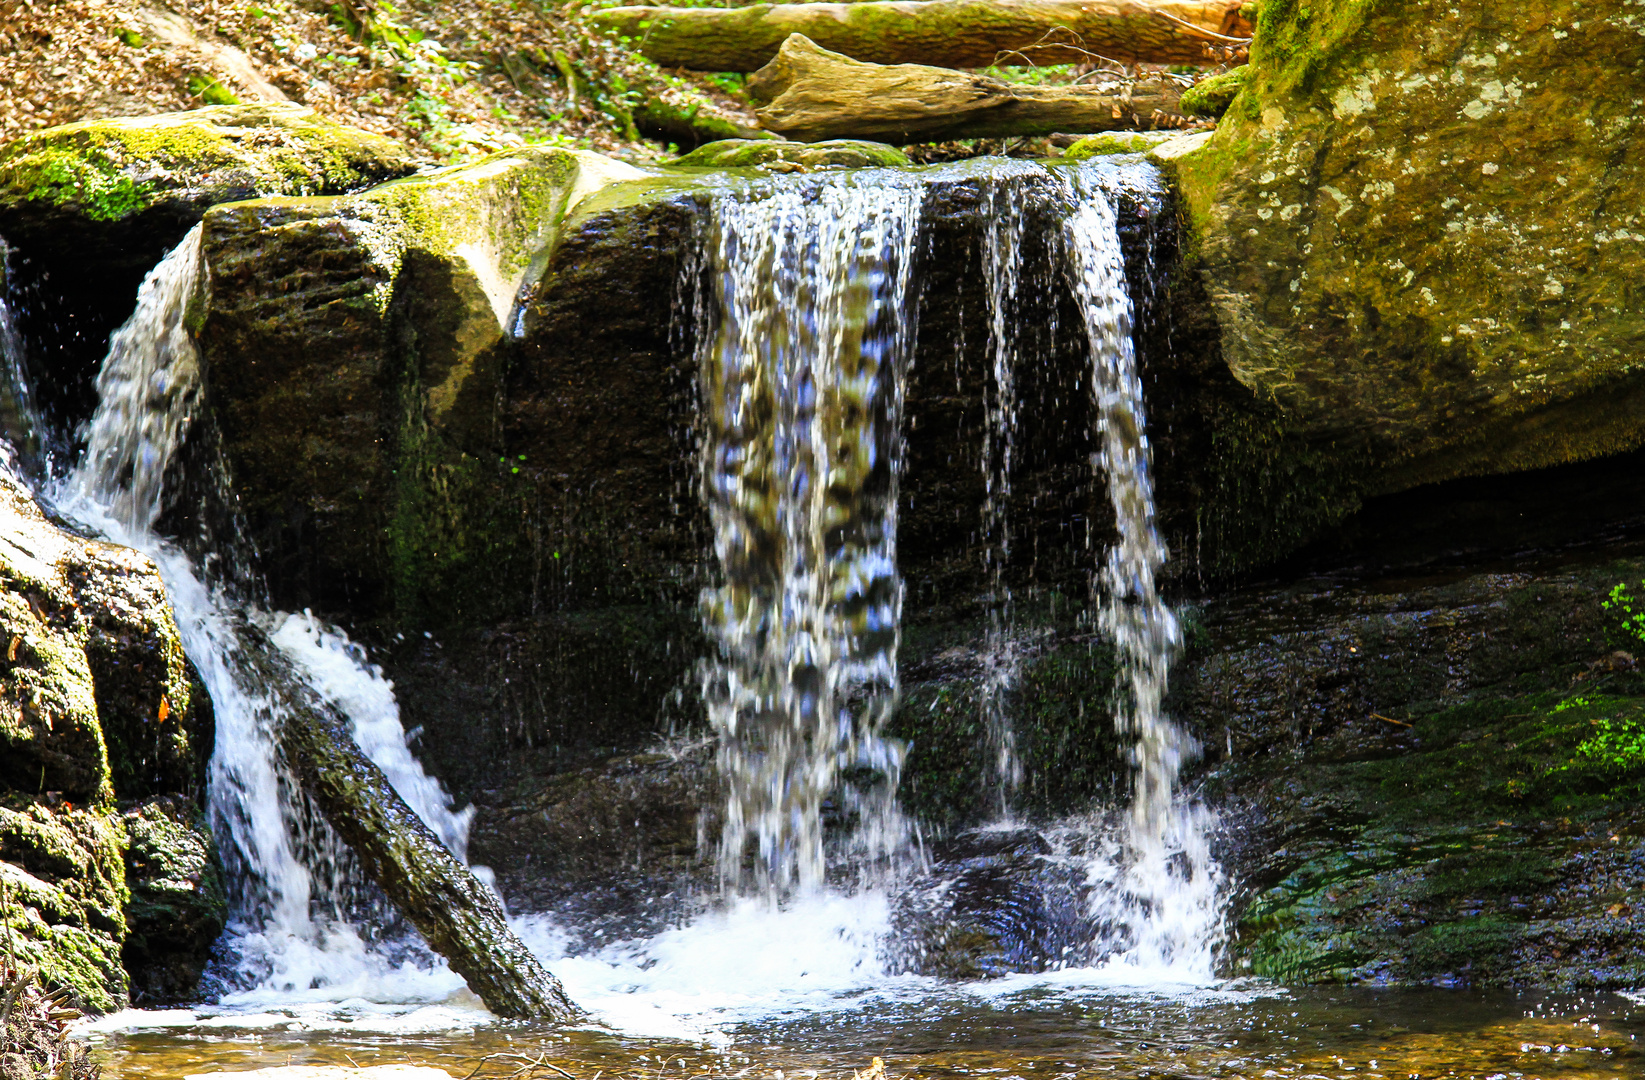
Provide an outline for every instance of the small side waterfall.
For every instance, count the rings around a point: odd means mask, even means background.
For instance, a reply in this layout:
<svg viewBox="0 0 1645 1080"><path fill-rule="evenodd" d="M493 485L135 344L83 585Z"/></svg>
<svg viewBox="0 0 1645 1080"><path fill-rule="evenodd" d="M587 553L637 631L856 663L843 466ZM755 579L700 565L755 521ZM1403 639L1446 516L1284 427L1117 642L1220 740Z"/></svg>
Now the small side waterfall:
<svg viewBox="0 0 1645 1080"><path fill-rule="evenodd" d="M1113 207L1096 173L1088 168L1068 172L1069 209L1064 221L1065 272L1084 319L1091 355L1090 391L1097 442L1092 468L1105 483L1115 515L1118 540L1107 549L1098 574L1100 626L1117 650L1120 668L1115 719L1120 732L1133 737L1134 786L1128 826L1119 859L1100 860L1092 866L1105 923L1126 929L1129 961L1147 965L1198 964L1209 970L1210 953L1220 934L1217 894L1220 875L1209 853L1207 813L1180 801L1175 785L1185 758L1196 749L1188 735L1163 712L1170 667L1182 643L1178 619L1159 594L1157 576L1169 556L1157 527L1146 416L1133 339L1133 313Z"/></svg>
<svg viewBox="0 0 1645 1080"><path fill-rule="evenodd" d="M461 983L425 955L393 958L372 952L349 917L350 897L359 891L349 853L308 804L276 749L275 734L286 699L264 679L246 631L255 625L278 648L313 692L346 714L359 744L454 855L465 857L469 811L455 812L448 797L407 750L391 686L345 637L309 617L267 612L241 595L242 585L209 568L154 531L166 498L167 477L191 429L200 400L200 365L183 319L201 284L201 240L198 226L144 279L133 315L113 336L98 382L99 406L86 428L87 447L75 469L55 485L53 496L62 509L110 539L143 551L157 563L168 590L186 651L208 688L216 714L216 740L207 778L212 824L237 890L231 928L239 955L227 977L232 990L251 993L442 995Z"/></svg>
<svg viewBox="0 0 1645 1080"><path fill-rule="evenodd" d="M983 513L983 555L988 578L987 637L984 646L985 674L979 702L998 789L998 811L1002 818L1010 814L1012 798L1024 777L1006 700L1018 677L1018 656L1012 636L1012 595L1005 573L1011 554L1010 518L1015 442L1019 408L1015 369L1021 359L1016 324L1016 303L1022 282L1025 211L1021 180L1042 175L1037 166L1012 164L1002 175L992 178L986 193L983 268L988 290L988 323L989 379L982 459L985 490Z"/></svg>
<svg viewBox="0 0 1645 1080"><path fill-rule="evenodd" d="M855 841L871 859L890 855L907 841L894 796L904 749L881 735L898 693L897 653L902 587L896 568L896 515L901 369L910 348L909 278L923 188L909 174L888 171L776 180L717 198L712 205L708 247L716 307L699 356L705 417L703 477L724 584L704 595L705 617L720 653L704 675L703 692L719 743L719 766L729 788L720 847L721 881L743 883L746 849L757 847L753 879L768 895L820 885L824 871L823 800L843 788L846 813L856 815ZM851 768L874 774L867 787L845 781Z"/></svg>

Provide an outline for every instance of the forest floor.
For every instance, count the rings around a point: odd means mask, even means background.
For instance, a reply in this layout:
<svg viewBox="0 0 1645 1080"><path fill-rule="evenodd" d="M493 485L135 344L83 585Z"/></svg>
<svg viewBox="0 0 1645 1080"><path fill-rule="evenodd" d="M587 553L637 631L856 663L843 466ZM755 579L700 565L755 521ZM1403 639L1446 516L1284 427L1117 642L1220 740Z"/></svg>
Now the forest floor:
<svg viewBox="0 0 1645 1080"><path fill-rule="evenodd" d="M97 117L154 114L214 104L287 100L308 105L329 118L405 142L433 162L455 163L524 143L576 146L641 163L671 156L669 143L641 138L631 114L643 96L662 96L678 109L754 126L739 75L660 70L616 41L593 33L577 15L585 0L562 5L539 0L185 0L0 0L0 145L31 130ZM1028 82L1070 82L1090 69L1066 65L1055 68L993 68L989 73ZM992 139L988 145L953 149L959 154L1010 151L1011 143Z"/></svg>
<svg viewBox="0 0 1645 1080"><path fill-rule="evenodd" d="M664 154L666 145L641 140L626 117L639 84L696 100L733 121L752 125L752 112L709 76L664 73L614 42L592 35L571 10L535 0L404 0L396 6L381 0L192 0L167 8L152 0L0 0L0 144L34 129L100 116L153 114L213 104L289 100L310 106L329 118L403 141L437 162L457 162L526 142L578 146L641 161Z"/></svg>

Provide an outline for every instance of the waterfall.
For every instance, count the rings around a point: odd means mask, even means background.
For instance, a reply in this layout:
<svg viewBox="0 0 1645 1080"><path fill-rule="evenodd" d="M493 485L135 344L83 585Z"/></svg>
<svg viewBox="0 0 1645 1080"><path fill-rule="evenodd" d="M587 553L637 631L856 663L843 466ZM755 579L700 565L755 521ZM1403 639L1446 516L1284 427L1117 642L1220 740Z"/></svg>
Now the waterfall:
<svg viewBox="0 0 1645 1080"><path fill-rule="evenodd" d="M900 378L912 350L910 267L919 236L922 180L907 172L876 171L766 180L729 189L712 198L706 242L710 303L700 305L698 337L704 420L703 481L723 583L703 594L704 619L718 648L701 681L727 791L719 852L722 883L755 886L770 898L815 887L825 879L824 801L840 797L839 818L857 815L857 845L882 858L907 841L894 798L904 750L881 734L896 699L901 588L895 550ZM1158 201L1158 192L1104 165L1057 169L1012 162L982 177L982 266L988 318L983 522L989 594L981 707L1003 817L1021 775L1006 699L1017 677L1008 564L1020 364L1034 360L1022 347L1021 295L1055 286L1024 267L1029 209L1042 202L1062 228L1052 256L1083 317L1090 357L1094 473L1114 505L1119 534L1098 569L1098 622L1119 653L1116 725L1133 742L1134 798L1124 829L1087 842L1098 954L1145 966L1208 966L1218 931L1217 870L1207 851L1208 815L1177 798L1175 781L1192 743L1163 712L1162 700L1181 631L1155 580L1167 557L1155 517L1142 391L1132 339L1132 311L1114 205L1120 194ZM857 779L866 771L879 781L865 790Z"/></svg>
<svg viewBox="0 0 1645 1080"><path fill-rule="evenodd" d="M1026 181L1044 174L1037 166L1014 163L989 179L984 204L983 270L988 292L988 349L989 371L982 457L985 491L983 510L983 553L989 588L983 677L979 705L991 756L1001 818L1010 815L1011 799L1024 778L1006 698L1017 681L1019 662L1011 632L1013 596L1005 574L1011 551L1009 506L1011 498L1018 405L1015 371L1019 358L1014 310L1022 280Z"/></svg>
<svg viewBox="0 0 1645 1080"><path fill-rule="evenodd" d="M464 857L470 811L454 812L449 798L407 749L391 685L342 634L307 616L266 611L243 595L244 584L215 569L225 555L230 565L248 561L217 551L210 567L155 531L166 502L168 470L174 469L202 399L199 358L185 324L188 307L202 286L201 229L197 226L144 279L133 316L113 334L97 383L100 403L85 430L87 446L74 470L55 484L50 496L63 511L110 539L142 551L154 560L164 580L185 647L213 699L216 731L208 778L210 819L235 889L230 931L237 939L233 969L225 973L232 988L252 997L297 993L312 996L443 997L461 982L425 955L373 952L349 918L349 897L360 887L348 871L352 858L305 801L274 740L289 698L260 674L259 640L271 641L309 690L347 715L356 741L449 849Z"/></svg>
<svg viewBox="0 0 1645 1080"><path fill-rule="evenodd" d="M1182 641L1178 619L1159 594L1157 578L1169 555L1157 527L1143 394L1133 340L1133 315L1115 214L1100 171L1088 165L1066 172L1068 207L1064 220L1065 272L1084 319L1091 357L1090 393L1097 439L1092 468L1105 484L1115 515L1118 538L1107 550L1098 572L1100 625L1115 647L1120 667L1115 726L1133 739L1134 784L1128 824L1120 851L1092 863L1103 921L1129 936L1128 960L1143 964L1196 963L1209 971L1210 951L1221 933L1217 897L1220 874L1208 850L1209 813L1178 800L1176 782L1185 758L1197 749L1188 735L1163 712L1170 667Z"/></svg>
<svg viewBox="0 0 1645 1080"><path fill-rule="evenodd" d="M768 180L719 195L711 205L708 246L714 302L699 335L704 428L703 481L723 584L703 595L705 619L719 653L702 678L709 718L719 737L719 766L728 788L720 848L720 878L727 884L745 883L744 856L757 849L752 879L768 895L816 888L824 878L823 802L842 789L858 848L872 860L898 851L908 835L894 800L904 749L881 734L898 694L897 650L903 588L895 564L901 368L912 345L909 280L923 186L907 172L876 171ZM850 768L876 775L868 785L844 782Z"/></svg>
<svg viewBox="0 0 1645 1080"><path fill-rule="evenodd" d="M4 292L0 289L0 381L0 456L5 466L15 472L19 471L20 457L39 450L43 429L25 365L23 342ZM0 284L5 281L7 250L0 241Z"/></svg>

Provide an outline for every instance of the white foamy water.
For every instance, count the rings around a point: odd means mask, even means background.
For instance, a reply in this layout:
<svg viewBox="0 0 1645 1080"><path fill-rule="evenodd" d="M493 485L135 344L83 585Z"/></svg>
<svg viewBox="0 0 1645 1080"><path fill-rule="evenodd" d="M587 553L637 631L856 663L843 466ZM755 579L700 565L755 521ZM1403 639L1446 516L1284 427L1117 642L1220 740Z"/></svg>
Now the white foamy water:
<svg viewBox="0 0 1645 1080"><path fill-rule="evenodd" d="M467 862L468 832L475 808L455 809L450 795L423 768L408 745L392 683L343 632L320 621L306 611L301 614L276 613L271 620L270 640L299 667L309 685L325 700L338 707L349 719L354 742L383 772L397 792L459 860Z"/></svg>

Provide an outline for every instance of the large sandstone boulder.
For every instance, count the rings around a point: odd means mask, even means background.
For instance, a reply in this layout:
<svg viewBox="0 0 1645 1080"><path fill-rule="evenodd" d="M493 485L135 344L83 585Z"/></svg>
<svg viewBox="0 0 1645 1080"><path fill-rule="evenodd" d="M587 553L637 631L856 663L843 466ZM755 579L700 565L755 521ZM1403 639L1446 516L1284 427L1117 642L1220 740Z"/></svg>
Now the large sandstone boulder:
<svg viewBox="0 0 1645 1080"><path fill-rule="evenodd" d="M1275 404L1282 433L1326 454L1338 488L1373 494L1457 476L1523 470L1627 450L1645 442L1645 167L1639 151L1645 123L1637 102L1645 71L1645 23L1632 0L1566 1L1523 7L1421 0L1410 4L1265 4L1246 81L1213 135L1180 139L1155 153L1180 186L1227 366L1258 400Z"/></svg>
<svg viewBox="0 0 1645 1080"><path fill-rule="evenodd" d="M129 832L115 804L117 795L139 797L166 791L197 807L211 744L210 703L186 659L156 570L144 556L125 548L79 537L50 523L10 474L0 474L0 774L0 920L21 961L35 967L49 984L69 988L84 1006L102 1011L125 1003L129 984L121 962L130 896L125 861ZM209 862L209 833L200 840ZM194 976L205 958L195 955Z"/></svg>
<svg viewBox="0 0 1645 1080"><path fill-rule="evenodd" d="M521 285L539 273L567 212L600 186L641 174L623 163L582 151L524 148L343 197L266 199L219 206L205 216L203 249L210 282L198 339L229 466L259 549L272 559L278 601L289 606L347 607L371 617L392 601L408 607L441 595L435 584L459 571L494 574L488 550L501 542L474 521L454 520L444 507L464 505L470 488L520 473L499 461L495 430L506 343Z"/></svg>

